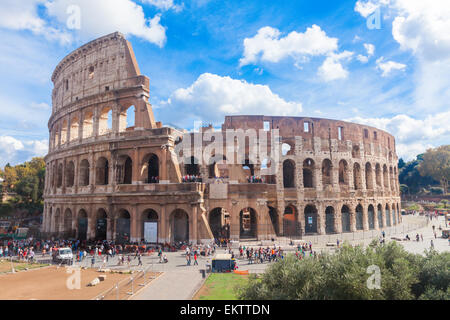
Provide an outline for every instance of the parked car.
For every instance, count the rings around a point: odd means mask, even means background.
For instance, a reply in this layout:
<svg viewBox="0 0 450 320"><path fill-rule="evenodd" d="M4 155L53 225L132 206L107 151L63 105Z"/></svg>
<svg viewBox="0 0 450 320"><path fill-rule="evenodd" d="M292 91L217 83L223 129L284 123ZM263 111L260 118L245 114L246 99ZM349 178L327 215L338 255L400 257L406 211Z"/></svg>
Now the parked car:
<svg viewBox="0 0 450 320"><path fill-rule="evenodd" d="M72 264L73 260L73 254L71 248L67 247L63 248L60 248L56 250L53 254L53 261L57 263L63 263Z"/></svg>

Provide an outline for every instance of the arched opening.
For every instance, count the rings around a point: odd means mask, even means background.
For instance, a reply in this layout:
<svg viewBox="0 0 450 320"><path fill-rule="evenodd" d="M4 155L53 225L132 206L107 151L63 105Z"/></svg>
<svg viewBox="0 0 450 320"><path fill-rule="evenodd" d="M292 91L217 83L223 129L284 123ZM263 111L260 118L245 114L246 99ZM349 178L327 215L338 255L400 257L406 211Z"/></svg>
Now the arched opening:
<svg viewBox="0 0 450 320"><path fill-rule="evenodd" d="M226 163L226 157L222 155L214 155L209 159L208 172L208 177L211 178L226 177L228 174Z"/></svg>
<svg viewBox="0 0 450 320"><path fill-rule="evenodd" d="M341 160L339 163L339 184L346 185L348 185L348 165L346 161L345 160Z"/></svg>
<svg viewBox="0 0 450 320"><path fill-rule="evenodd" d="M93 136L93 112L91 111L87 111L84 113L83 124L83 134L82 138L85 139L90 137Z"/></svg>
<svg viewBox="0 0 450 320"><path fill-rule="evenodd" d="M68 121L66 120L64 120L61 129L61 143L62 145L67 143L68 131Z"/></svg>
<svg viewBox="0 0 450 320"><path fill-rule="evenodd" d="M195 176L199 176L200 172L199 165L198 166L199 161L193 156L189 157L191 158L185 159L185 171L186 175Z"/></svg>
<svg viewBox="0 0 450 320"><path fill-rule="evenodd" d="M230 235L230 216L228 212L223 208L215 208L210 212L209 217L209 222L211 230L215 239L229 239Z"/></svg>
<svg viewBox="0 0 450 320"><path fill-rule="evenodd" d="M335 218L334 209L332 206L328 206L325 211L325 230L327 234L331 234L336 232L335 229Z"/></svg>
<svg viewBox="0 0 450 320"><path fill-rule="evenodd" d="M54 139L53 140L53 147L55 150L58 146L59 148L59 129L57 128L56 127L53 135Z"/></svg>
<svg viewBox="0 0 450 320"><path fill-rule="evenodd" d="M279 228L278 213L275 207L268 206L269 210L269 214L273 228L274 228L274 233L275 231L276 236L279 236Z"/></svg>
<svg viewBox="0 0 450 320"><path fill-rule="evenodd" d="M99 209L97 213L96 220L95 239L98 241L102 241L107 239L107 214L105 210L103 209Z"/></svg>
<svg viewBox="0 0 450 320"><path fill-rule="evenodd" d="M373 173L371 164L368 161L365 166L365 170L366 188L367 190L372 189L373 189Z"/></svg>
<svg viewBox="0 0 450 320"><path fill-rule="evenodd" d="M148 156L147 167L147 173L146 182L149 183L159 183L160 176L159 169L159 159L157 155L153 154L152 154Z"/></svg>
<svg viewBox="0 0 450 320"><path fill-rule="evenodd" d="M314 162L313 160L308 158L309 159L304 160L303 165L303 182L304 188L314 188L314 173L313 175L314 169Z"/></svg>
<svg viewBox="0 0 450 320"><path fill-rule="evenodd" d="M240 238L255 238L257 235L257 222L256 211L253 209L248 207L240 211Z"/></svg>
<svg viewBox="0 0 450 320"><path fill-rule="evenodd" d="M397 214L395 204L392 204L392 219L393 225L396 225L397 223L397 218L396 220Z"/></svg>
<svg viewBox="0 0 450 320"><path fill-rule="evenodd" d="M370 204L368 207L368 219L369 229L375 229L375 214L373 205Z"/></svg>
<svg viewBox="0 0 450 320"><path fill-rule="evenodd" d="M379 228L383 228L382 210L382 208L381 204L378 204L377 208L377 212L378 224Z"/></svg>
<svg viewBox="0 0 450 320"><path fill-rule="evenodd" d="M384 165L383 168L383 181L384 187L387 191L388 190L389 184L388 170L386 165Z"/></svg>
<svg viewBox="0 0 450 320"><path fill-rule="evenodd" d="M300 235L300 230L298 222L298 214L296 209L293 205L289 205L285 207L285 208L283 216L283 228L284 236L289 237L296 236Z"/></svg>
<svg viewBox="0 0 450 320"><path fill-rule="evenodd" d="M386 204L385 209L386 225L386 226L390 227L391 225L391 216L390 209L388 204Z"/></svg>
<svg viewBox="0 0 450 320"><path fill-rule="evenodd" d="M131 184L132 182L132 161L130 157L126 155L123 155L119 157L119 159L117 169L117 176L119 184Z"/></svg>
<svg viewBox="0 0 450 320"><path fill-rule="evenodd" d="M355 190L361 190L362 188L362 184L361 169L359 163L354 163L353 171L354 185Z"/></svg>
<svg viewBox="0 0 450 320"><path fill-rule="evenodd" d="M171 238L173 242L189 242L189 217L187 213L183 210L181 209L177 209L172 213L171 218L171 223L170 223L172 231L172 236Z"/></svg>
<svg viewBox="0 0 450 320"><path fill-rule="evenodd" d="M283 143L282 146L281 151L282 149L282 154L283 156L287 155L291 155L294 154L294 150L291 145L287 143Z"/></svg>
<svg viewBox="0 0 450 320"><path fill-rule="evenodd" d="M103 157L102 157L97 160L96 165L96 184L99 185L107 185L109 182L109 163L107 159Z"/></svg>
<svg viewBox="0 0 450 320"><path fill-rule="evenodd" d="M116 242L119 243L128 243L130 240L130 217L131 217L128 211L124 209L121 209L118 213L116 221Z"/></svg>
<svg viewBox="0 0 450 320"><path fill-rule="evenodd" d="M396 190L395 189L395 180L393 172L393 168L391 166L389 169L390 183L391 192L392 191Z"/></svg>
<svg viewBox="0 0 450 320"><path fill-rule="evenodd" d="M73 119L72 117L70 128L70 141L73 141L78 140L79 136L79 121L78 117L74 117Z"/></svg>
<svg viewBox="0 0 450 320"><path fill-rule="evenodd" d="M87 159L85 159L81 161L80 166L80 182L79 180L80 186L88 186L89 184L90 176L90 172L89 163Z"/></svg>
<svg viewBox="0 0 450 320"><path fill-rule="evenodd" d="M283 182L284 188L294 188L295 186L295 163L291 160L285 160L283 163Z"/></svg>
<svg viewBox="0 0 450 320"><path fill-rule="evenodd" d="M247 157L242 165L242 167L244 171L246 176L254 176L254 164L250 162L250 161Z"/></svg>
<svg viewBox="0 0 450 320"><path fill-rule="evenodd" d="M78 239L84 241L82 240L87 240L87 233L88 221L88 217L87 212L83 209L81 209L78 214Z"/></svg>
<svg viewBox="0 0 450 320"><path fill-rule="evenodd" d="M360 150L359 146L355 145L352 148L352 158L360 158Z"/></svg>
<svg viewBox="0 0 450 320"><path fill-rule="evenodd" d="M348 206L344 205L343 205L341 209L341 218L342 228L342 232L351 232L350 223L350 210Z"/></svg>
<svg viewBox="0 0 450 320"><path fill-rule="evenodd" d="M74 186L75 168L74 163L75 162L71 161L67 164L66 168L65 179L65 183L66 187L72 187Z"/></svg>
<svg viewBox="0 0 450 320"><path fill-rule="evenodd" d="M261 174L265 182L265 183L272 184L276 184L276 179L275 168L271 165L275 162L270 158L265 158L261 163Z"/></svg>
<svg viewBox="0 0 450 320"><path fill-rule="evenodd" d="M112 132L112 108L110 107L104 107L100 113L99 120L99 135L105 135L111 132Z"/></svg>
<svg viewBox="0 0 450 320"><path fill-rule="evenodd" d="M58 234L60 231L60 227L61 219L60 215L60 211L59 207L56 211L54 219L54 232Z"/></svg>
<svg viewBox="0 0 450 320"><path fill-rule="evenodd" d="M64 231L66 235L66 236L70 237L72 232L72 213L70 209L66 209L64 216Z"/></svg>
<svg viewBox="0 0 450 320"><path fill-rule="evenodd" d="M381 168L380 164L377 163L375 169L376 181L376 185L379 187L381 187L382 184L381 179Z"/></svg>
<svg viewBox="0 0 450 320"><path fill-rule="evenodd" d="M317 233L317 210L315 206L313 205L307 205L304 210L305 222L305 232L306 234L311 233Z"/></svg>
<svg viewBox="0 0 450 320"><path fill-rule="evenodd" d="M363 207L359 204L356 208L356 229L359 230L363 230Z"/></svg>
<svg viewBox="0 0 450 320"><path fill-rule="evenodd" d="M62 187L63 173L63 168L62 164L60 164L58 165L57 176L57 186L58 188Z"/></svg>
<svg viewBox="0 0 450 320"><path fill-rule="evenodd" d="M123 108L119 116L119 132L133 131L135 126L135 120L136 110L134 105L132 105L124 109Z"/></svg>
<svg viewBox="0 0 450 320"><path fill-rule="evenodd" d="M158 215L156 211L152 209L148 209L143 212L141 228L141 233L143 236L144 241L147 243L158 243L158 231L159 225L158 221L159 221Z"/></svg>
<svg viewBox="0 0 450 320"><path fill-rule="evenodd" d="M328 159L324 159L322 163L322 183L324 187L332 184L332 162Z"/></svg>

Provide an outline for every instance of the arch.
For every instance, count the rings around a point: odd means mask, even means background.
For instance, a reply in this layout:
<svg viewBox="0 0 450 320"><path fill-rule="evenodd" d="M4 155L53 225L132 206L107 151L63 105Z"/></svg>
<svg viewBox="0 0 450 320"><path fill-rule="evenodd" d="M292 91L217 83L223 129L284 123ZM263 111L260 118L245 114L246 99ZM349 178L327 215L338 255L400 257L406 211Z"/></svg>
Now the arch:
<svg viewBox="0 0 450 320"><path fill-rule="evenodd" d="M230 216L228 212L223 208L217 207L210 211L209 216L209 224L214 237L216 239L226 238L227 240L230 236Z"/></svg>
<svg viewBox="0 0 450 320"><path fill-rule="evenodd" d="M386 226L390 227L391 225L391 214L390 209L388 204L386 204L385 209L386 222Z"/></svg>
<svg viewBox="0 0 450 320"><path fill-rule="evenodd" d="M252 208L248 207L241 210L239 215L240 219L240 238L255 238L257 235L257 216L256 211Z"/></svg>
<svg viewBox="0 0 450 320"><path fill-rule="evenodd" d="M269 210L269 214L274 231L277 237L280 233L279 230L279 217L276 208L269 206L268 205Z"/></svg>
<svg viewBox="0 0 450 320"><path fill-rule="evenodd" d="M80 175L80 180L79 182L80 186L88 186L90 182L90 165L88 160L87 159L83 159L80 164L80 171L79 169Z"/></svg>
<svg viewBox="0 0 450 320"><path fill-rule="evenodd" d="M311 233L317 233L317 210L315 206L313 205L307 205L304 210L305 224L305 232L306 234Z"/></svg>
<svg viewBox="0 0 450 320"><path fill-rule="evenodd" d="M247 157L242 165L245 173L246 171L246 176L253 176L255 175L254 170L254 165Z"/></svg>
<svg viewBox="0 0 450 320"><path fill-rule="evenodd" d="M84 112L83 117L83 133L82 138L85 139L90 137L93 136L93 114L92 110L88 110Z"/></svg>
<svg viewBox="0 0 450 320"><path fill-rule="evenodd" d="M73 161L71 161L66 165L65 180L65 186L68 187L72 187L74 186L75 170L75 166Z"/></svg>
<svg viewBox="0 0 450 320"><path fill-rule="evenodd" d="M382 211L382 205L380 204L378 204L377 208L377 212L378 224L379 228L383 228L384 224L383 226Z"/></svg>
<svg viewBox="0 0 450 320"><path fill-rule="evenodd" d="M325 211L325 230L326 234L331 234L336 232L335 227L335 212L333 207L332 206L328 206Z"/></svg>
<svg viewBox="0 0 450 320"><path fill-rule="evenodd" d="M291 145L291 144L284 142L286 143L282 143L281 149L282 153L283 156L290 155L292 155L294 153L294 149Z"/></svg>
<svg viewBox="0 0 450 320"><path fill-rule="evenodd" d="M393 170L392 165L390 168L389 166L389 171L390 183L390 187L391 191L394 191L395 189L395 180L393 172Z"/></svg>
<svg viewBox="0 0 450 320"><path fill-rule="evenodd" d="M342 228L342 232L351 232L351 229L350 224L351 226L350 219L350 210L348 206L347 205L343 205L341 209L341 218Z"/></svg>
<svg viewBox="0 0 450 320"><path fill-rule="evenodd" d="M387 191L389 184L388 170L386 165L384 165L383 168L383 181L384 187Z"/></svg>
<svg viewBox="0 0 450 320"><path fill-rule="evenodd" d="M96 184L99 185L108 185L109 183L109 161L104 157L100 157L96 162L96 170L95 174Z"/></svg>
<svg viewBox="0 0 450 320"><path fill-rule="evenodd" d="M298 213L296 208L292 205L289 205L285 207L285 208L283 216L283 228L284 236L290 237L295 236L299 236L300 234L300 228L297 221L298 221Z"/></svg>
<svg viewBox="0 0 450 320"><path fill-rule="evenodd" d="M177 209L172 212L170 219L171 233L171 240L174 242L189 242L189 217L185 210Z"/></svg>
<svg viewBox="0 0 450 320"><path fill-rule="evenodd" d="M129 212L125 209L120 209L118 212L115 224L116 226L116 239L115 239L117 243L128 243L130 240L130 224L131 216Z"/></svg>
<svg viewBox="0 0 450 320"><path fill-rule="evenodd" d="M64 218L64 232L69 233L72 231L72 212L68 207L65 211Z"/></svg>
<svg viewBox="0 0 450 320"><path fill-rule="evenodd" d="M327 159L324 159L322 162L322 182L323 186L330 185L332 184L332 164L331 160Z"/></svg>
<svg viewBox="0 0 450 320"><path fill-rule="evenodd" d="M363 208L361 204L358 204L355 211L356 217L356 229L359 230L363 230Z"/></svg>
<svg viewBox="0 0 450 320"><path fill-rule="evenodd" d="M78 213L78 217L77 221L78 225L78 239L81 240L87 240L88 219L88 215L86 211L84 209L80 209Z"/></svg>
<svg viewBox="0 0 450 320"><path fill-rule="evenodd" d="M379 187L381 187L382 183L381 178L381 167L379 163L377 163L375 167L376 184Z"/></svg>
<svg viewBox="0 0 450 320"><path fill-rule="evenodd" d="M359 159L360 157L360 147L356 145L353 145L352 148L352 158L356 158Z"/></svg>
<svg viewBox="0 0 450 320"><path fill-rule="evenodd" d="M361 190L362 188L362 182L361 169L359 163L354 163L353 169L354 187L355 190Z"/></svg>
<svg viewBox="0 0 450 320"><path fill-rule="evenodd" d="M371 203L368 207L368 219L369 229L375 229L375 215L374 208L372 204Z"/></svg>
<svg viewBox="0 0 450 320"><path fill-rule="evenodd" d="M365 170L366 188L368 190L373 189L373 175L372 164L371 166L370 162L367 162L365 166Z"/></svg>
<svg viewBox="0 0 450 320"><path fill-rule="evenodd" d="M108 224L107 213L103 208L99 208L96 215L96 220L95 239L98 241L102 241L107 239L107 232Z"/></svg>
<svg viewBox="0 0 450 320"><path fill-rule="evenodd" d="M127 155L121 155L118 160L117 171L117 175L118 183L121 184L130 184L132 183L133 163L132 158Z"/></svg>
<svg viewBox="0 0 450 320"><path fill-rule="evenodd" d="M346 161L342 159L339 163L339 184L349 185L348 176L348 166L347 161Z"/></svg>
<svg viewBox="0 0 450 320"><path fill-rule="evenodd" d="M60 209L58 208L57 208L55 213L54 220L54 232L59 233L60 229L61 217L60 213Z"/></svg>
<svg viewBox="0 0 450 320"><path fill-rule="evenodd" d="M303 165L303 182L304 188L314 188L314 168L315 170L314 160L313 160L309 158L304 160Z"/></svg>
<svg viewBox="0 0 450 320"><path fill-rule="evenodd" d="M143 157L141 165L142 165L141 174L141 179L146 183L159 183L160 175L160 171L159 173L160 167L159 160L158 156L154 153L148 153Z"/></svg>
<svg viewBox="0 0 450 320"><path fill-rule="evenodd" d="M99 116L99 135L105 135L111 132L112 132L112 108L108 106L102 109Z"/></svg>
<svg viewBox="0 0 450 320"><path fill-rule="evenodd" d="M295 164L293 160L288 159L283 162L283 182L284 188L294 188L295 186Z"/></svg>
<svg viewBox="0 0 450 320"><path fill-rule="evenodd" d="M71 119L70 128L70 141L73 141L78 140L79 136L79 128L80 126L78 117L75 117Z"/></svg>
<svg viewBox="0 0 450 320"><path fill-rule="evenodd" d="M131 131L135 129L134 128L136 123L136 109L134 105L130 105L129 107L123 108L119 116L119 132Z"/></svg>
<svg viewBox="0 0 450 320"><path fill-rule="evenodd" d="M185 159L184 158L185 168L185 174L188 175L198 176L200 174L199 163L198 159L193 156L189 157L191 158Z"/></svg>
<svg viewBox="0 0 450 320"><path fill-rule="evenodd" d="M68 131L68 121L66 120L64 120L61 129L61 143L62 145L67 143Z"/></svg>
<svg viewBox="0 0 450 320"><path fill-rule="evenodd" d="M60 163L57 168L58 168L57 171L57 186L58 188L62 187L63 175L63 165Z"/></svg>
<svg viewBox="0 0 450 320"><path fill-rule="evenodd" d="M391 205L392 213L392 225L396 225L397 223L397 215L396 208L395 204L393 204Z"/></svg>
<svg viewBox="0 0 450 320"><path fill-rule="evenodd" d="M159 219L158 213L153 209L150 208L143 211L142 215L141 232L142 237L145 242L152 243L158 243ZM148 234L149 238L146 238L145 229L146 224L156 224L156 238L154 234Z"/></svg>

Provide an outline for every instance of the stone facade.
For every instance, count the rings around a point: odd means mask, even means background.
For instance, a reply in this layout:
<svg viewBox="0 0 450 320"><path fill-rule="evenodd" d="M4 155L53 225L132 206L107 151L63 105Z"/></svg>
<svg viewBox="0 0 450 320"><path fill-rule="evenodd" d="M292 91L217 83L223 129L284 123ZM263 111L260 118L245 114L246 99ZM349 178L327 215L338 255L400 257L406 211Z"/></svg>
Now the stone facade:
<svg viewBox="0 0 450 320"><path fill-rule="evenodd" d="M90 42L65 57L53 72L53 110L49 123L50 140L49 153L45 159L47 169L46 173L43 232L53 236L76 237L82 239L102 239L137 242L144 239L144 222L157 223L157 239L158 243L180 241L204 242L220 236L236 239L248 238L269 239L277 236L300 237L306 234L320 234L375 230L401 222L398 171L394 136L372 127L335 120L301 117L227 116L221 130L216 132L209 126L201 131L222 135L224 142L228 130L253 129L257 132L278 130L284 152L280 151L278 162L257 157L250 159L252 141L245 146L245 161L237 164L227 160L230 156L226 144L223 150L214 150L215 161L186 164L181 162L177 156L177 145L187 134L155 121L149 99L149 79L141 75L130 43L118 32ZM197 175L201 182L185 182L183 176ZM248 183L248 176L262 177L264 183ZM275 166L277 170L275 174L264 174L266 165ZM211 142L201 141L202 152L206 150ZM193 133L186 136L195 138Z"/></svg>

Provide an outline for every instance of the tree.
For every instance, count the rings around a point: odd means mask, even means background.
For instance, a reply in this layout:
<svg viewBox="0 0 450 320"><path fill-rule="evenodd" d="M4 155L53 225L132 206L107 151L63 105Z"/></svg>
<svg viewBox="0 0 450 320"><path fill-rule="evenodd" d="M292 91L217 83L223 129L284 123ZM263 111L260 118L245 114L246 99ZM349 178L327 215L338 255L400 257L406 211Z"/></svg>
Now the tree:
<svg viewBox="0 0 450 320"><path fill-rule="evenodd" d="M426 153L423 156L423 161L419 164L418 169L421 176L429 176L436 180L440 182L445 194L447 194L448 190L448 183L450 179L450 145L445 145L434 149L428 149Z"/></svg>

